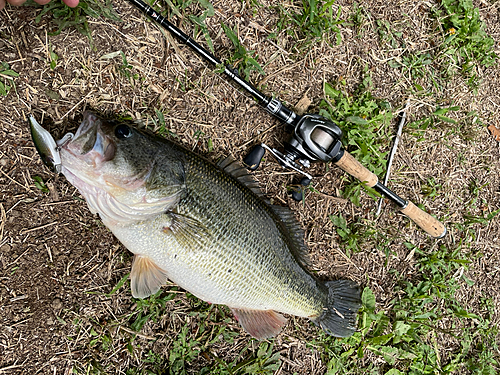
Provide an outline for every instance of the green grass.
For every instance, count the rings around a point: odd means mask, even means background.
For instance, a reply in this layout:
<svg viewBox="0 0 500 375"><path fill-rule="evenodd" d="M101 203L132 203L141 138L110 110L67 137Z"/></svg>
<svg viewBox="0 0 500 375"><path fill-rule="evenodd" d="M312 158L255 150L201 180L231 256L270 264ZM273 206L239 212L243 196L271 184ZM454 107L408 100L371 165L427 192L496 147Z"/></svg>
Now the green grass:
<svg viewBox="0 0 500 375"><path fill-rule="evenodd" d="M468 312L456 298L456 294L461 288L473 282L464 276L457 277L457 271L468 266L470 261L459 245L455 250L442 246L436 251L422 250L407 242L408 249L415 251L416 263L415 277L399 276L397 270L391 270L398 280L393 295L393 299L384 306L378 307L372 289L365 287L362 296L363 305L359 320L359 329L352 337L340 340L336 340L321 333L320 338L311 343L312 347L321 350L324 362L328 365L328 374L361 374L370 373L391 375L398 374L451 374L460 371L472 371L472 373L492 374L498 371L498 364L494 352L498 345L495 341L499 329L489 326L489 317L494 311L481 317ZM445 336L454 344L445 351L440 344ZM485 301L486 305L492 307L491 301Z"/></svg>
<svg viewBox="0 0 500 375"><path fill-rule="evenodd" d="M39 23L44 15L51 15L51 22L54 26L49 35L55 35L59 34L64 30L68 28L76 28L76 30L87 37L92 44L92 40L91 31L88 22L88 17L97 18L104 17L116 21L122 21L113 9L110 0L80 0L79 4L74 9L67 6L60 0L54 0L42 7L33 1L29 0L25 5L38 7L42 8L35 19L35 23Z"/></svg>
<svg viewBox="0 0 500 375"><path fill-rule="evenodd" d="M186 18L189 19L194 26L193 35L196 38L200 31L201 31L210 50L214 52L213 42L208 30L206 23L206 18L214 16L215 12L212 4L206 0L166 0L165 2L167 6L163 6L161 10L156 2L149 0L150 5L155 6L155 9L164 15L168 14L172 14L182 19ZM188 34L190 32L184 31Z"/></svg>
<svg viewBox="0 0 500 375"><path fill-rule="evenodd" d="M4 62L0 62L0 96L6 96L13 87L15 91L15 84L14 79L20 75L10 68L9 64Z"/></svg>
<svg viewBox="0 0 500 375"><path fill-rule="evenodd" d="M472 0L441 0L442 9L436 9L434 16L440 21L444 40L442 46L443 52L455 65L459 66L462 72L468 75L474 75L474 65L478 63L487 67L495 64L497 60L497 56L494 51L494 40L485 31L485 26L480 18L478 8L475 8Z"/></svg>
<svg viewBox="0 0 500 375"><path fill-rule="evenodd" d="M334 225L336 231L339 236L340 242L344 247L347 256L357 252L362 251L364 244L373 232L367 223L363 222L359 219L348 223L341 213L338 215L328 215Z"/></svg>
<svg viewBox="0 0 500 375"><path fill-rule="evenodd" d="M334 39L336 44L340 44L342 40L341 31L338 26L345 21L340 20L341 6L335 12L334 8L335 0L326 1L316 0L302 0L298 12L293 7L291 11L283 5L278 5L277 8L280 14L279 20L277 26L278 32L286 31L286 33L292 36L298 43L295 47L298 52L310 47L314 43L325 40L327 42L332 44ZM272 34L275 38L278 34Z"/></svg>
<svg viewBox="0 0 500 375"><path fill-rule="evenodd" d="M342 82L335 87L325 82L325 99L321 102L319 113L340 127L344 135L342 141L344 148L366 167L380 177L385 173L390 140L390 124L393 117L391 106L387 101L376 98L371 94L371 77L366 74L356 92L349 96L343 91ZM361 190L365 190L374 197L378 196L371 190L362 188L366 186L353 178L349 178L349 182L343 189L344 197L350 199L354 204L359 205L360 194Z"/></svg>
<svg viewBox="0 0 500 375"><path fill-rule="evenodd" d="M434 36L430 43L435 46L432 50L420 51L407 51L407 41L403 38L404 31L403 26L396 26L385 20L376 20L377 30L381 44L388 45L394 49L401 49L405 51L399 58L390 60L388 63L391 67L400 69L409 82L415 82L419 80L426 83L426 88L419 84L419 91L424 93L434 88L437 92L441 92L451 78L459 75L463 77L471 90L476 93L481 80L478 68L479 66L488 67L493 65L497 62L498 58L494 51L494 40L486 33L484 24L479 15L479 9L475 8L471 0L441 0L439 6L432 8L428 17L435 20Z"/></svg>
<svg viewBox="0 0 500 375"><path fill-rule="evenodd" d="M250 78L250 74L254 71L262 75L266 75L257 61L258 57L254 51L247 50L239 40L237 35L238 33L236 28L233 30L228 26L221 22L222 29L226 35L232 43L235 49L233 54L230 58L228 63L235 66L238 70L240 75L247 80L251 79Z"/></svg>
<svg viewBox="0 0 500 375"><path fill-rule="evenodd" d="M437 246L431 239L425 245L405 242L408 252L413 254L411 273L393 268L386 269L393 277L393 289L386 292L390 299L377 302L373 290L366 286L362 294L363 306L359 316L359 330L350 338L336 339L317 330L318 337L306 343L310 349L319 351L328 374L451 374L456 373L495 374L500 371L498 360L498 328L490 324L495 308L491 300L483 298L480 316L470 312L456 296L474 283L466 275L470 262L482 255L474 253L471 243L477 238L479 228L483 228L498 216L499 210L482 210L486 203L480 199L480 192L486 185L472 179L467 186L470 196L465 205L468 211L453 225L457 232L455 245ZM118 350L121 343L127 349L123 354L132 364L125 371L126 375L153 374L183 374L196 372L203 374L274 374L279 368L283 360L273 340L259 342L250 340L231 357L221 359L219 347L233 344L240 332L232 329L234 318L227 308L208 304L187 293L180 301L175 287L144 300L133 300L134 304L124 315L106 320L89 319L86 325L82 323L84 318L74 318L75 335L69 337L72 341L87 334L86 350L92 358L82 367L75 366L74 373L96 374L113 373L113 367L103 367L106 357ZM444 1L429 16L436 21L440 39L435 50L406 52L399 61L393 60L390 65L408 77L415 95L427 95L431 86L439 91L450 77L460 73L473 90L481 82L475 64L488 66L498 61L477 11L470 1ZM320 114L335 122L344 132L343 146L358 160L380 177L384 174L391 136L390 125L395 116L388 101L374 97L369 75L365 75L358 89L349 94L344 82L325 84L325 98L320 104ZM298 11L279 6L280 17L279 32L284 31L286 22L292 23L291 33L298 42L298 50L321 40L341 43L339 12L333 12L333 2L302 0ZM366 248L366 240L385 253L387 258L394 255L389 246L393 241L390 236L372 228L370 223L339 214L329 216L344 248L349 256ZM459 132L464 122L455 120L461 108L447 103L407 125L407 131L416 141L424 140L427 132L439 126L448 126L450 131ZM214 45L206 27L206 18L213 15L213 7L206 1L167 1L170 13L196 24L195 36L202 32L211 50ZM222 24L223 31L233 44L235 51L230 60L244 77L261 70L254 52L246 50L239 40L237 30ZM159 333L162 319L175 320L178 331L168 339L166 352L160 353L147 347L155 348L157 335L146 343L138 340L136 334L153 325ZM89 35L88 24L80 21L90 14L82 9L75 13L68 9L64 13L54 2L45 7L43 13L53 12L59 32L70 26L80 28ZM377 30L381 43L397 48L402 47L403 31L386 21L377 20ZM421 193L429 200L437 199L443 188L441 182L433 178L422 181ZM347 177L341 193L354 203L359 204L362 184ZM355 5L349 20L355 28L356 35L361 35L368 10ZM4 62L1 72L0 93L6 95L16 75ZM155 124L160 134L169 134L163 113L157 109ZM127 276L123 276L105 298L114 298L122 287L128 287ZM121 52L122 75L130 79L134 71ZM119 324L133 332L126 335L116 333ZM164 316L168 306L181 317ZM198 16L186 16L191 6L198 10ZM197 132L194 139L202 139L203 133ZM471 124L475 128L482 123L475 120ZM68 318L59 324L71 324ZM445 348L441 344L444 340L450 345Z"/></svg>
<svg viewBox="0 0 500 375"><path fill-rule="evenodd" d="M36 175L32 177L34 182L35 187L44 193L49 193L49 190L45 184L42 178L42 177Z"/></svg>

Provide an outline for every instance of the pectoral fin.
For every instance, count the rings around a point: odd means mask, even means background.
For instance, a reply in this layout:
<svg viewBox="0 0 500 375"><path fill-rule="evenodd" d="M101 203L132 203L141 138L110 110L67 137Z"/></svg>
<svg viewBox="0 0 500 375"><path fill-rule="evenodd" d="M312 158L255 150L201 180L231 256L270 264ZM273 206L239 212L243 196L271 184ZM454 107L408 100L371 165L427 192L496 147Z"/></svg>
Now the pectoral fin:
<svg viewBox="0 0 500 375"><path fill-rule="evenodd" d="M135 255L130 276L131 278L131 289L133 297L143 299L157 292L167 279L167 275L166 272L156 265L149 257L140 255Z"/></svg>
<svg viewBox="0 0 500 375"><path fill-rule="evenodd" d="M280 314L272 310L252 310L231 308L232 311L236 318L244 329L247 332L252 336L258 339L263 339L275 336L280 332L282 327L287 323L287 319Z"/></svg>
<svg viewBox="0 0 500 375"><path fill-rule="evenodd" d="M188 249L196 249L203 248L207 242L211 240L211 235L209 229L202 223L196 219L179 213L169 212L164 215L168 224L163 228L163 232L172 234L180 245Z"/></svg>

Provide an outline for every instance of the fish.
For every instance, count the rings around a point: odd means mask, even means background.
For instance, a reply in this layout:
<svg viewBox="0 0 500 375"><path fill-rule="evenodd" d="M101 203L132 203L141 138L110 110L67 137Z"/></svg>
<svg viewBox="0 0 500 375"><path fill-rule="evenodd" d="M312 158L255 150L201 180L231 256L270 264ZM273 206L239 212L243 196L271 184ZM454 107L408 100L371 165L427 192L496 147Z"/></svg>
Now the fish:
<svg viewBox="0 0 500 375"><path fill-rule="evenodd" d="M304 232L289 208L270 204L262 194L255 179L231 156L216 164L168 139L138 128L129 122L106 117L87 110L77 131L56 144L60 159L59 170L85 199L91 212L99 215L101 220L120 242L134 255L130 277L132 297L143 299L157 292L168 279L204 301L228 306L244 330L257 339L271 338L280 333L287 320L282 314L308 318L327 333L336 337L348 337L356 331L357 312L361 306L360 285L349 279L320 281L311 274L307 247L304 242ZM42 137L32 138L38 143ZM37 145L37 149L44 149L44 145Z"/></svg>

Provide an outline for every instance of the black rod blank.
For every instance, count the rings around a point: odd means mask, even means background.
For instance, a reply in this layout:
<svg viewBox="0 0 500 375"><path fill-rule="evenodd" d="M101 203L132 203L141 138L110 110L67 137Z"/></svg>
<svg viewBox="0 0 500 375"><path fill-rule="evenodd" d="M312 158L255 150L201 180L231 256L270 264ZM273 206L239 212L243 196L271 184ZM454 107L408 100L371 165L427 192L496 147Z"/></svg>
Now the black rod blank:
<svg viewBox="0 0 500 375"><path fill-rule="evenodd" d="M141 11L150 17L154 21L171 33L176 38L194 50L197 54L217 67L224 65L223 73L237 83L241 87L255 98L262 107L282 121L290 125L294 125L300 117L291 110L286 107L277 99L268 97L240 76L237 70L224 63L175 26L151 7L141 0L128 0Z"/></svg>

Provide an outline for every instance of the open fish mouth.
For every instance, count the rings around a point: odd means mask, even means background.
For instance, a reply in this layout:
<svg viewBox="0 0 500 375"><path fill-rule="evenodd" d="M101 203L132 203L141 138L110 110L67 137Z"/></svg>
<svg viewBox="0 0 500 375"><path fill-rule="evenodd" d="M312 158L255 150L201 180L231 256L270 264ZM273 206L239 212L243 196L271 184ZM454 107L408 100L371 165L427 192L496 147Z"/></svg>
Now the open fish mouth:
<svg viewBox="0 0 500 375"><path fill-rule="evenodd" d="M82 156L86 159L87 162L91 162L95 165L101 164L101 163L112 159L115 153L116 148L110 137L105 134L102 127L103 123L101 119L92 112L86 111L84 114L83 121L71 141L65 144L64 148L77 157Z"/></svg>
<svg viewBox="0 0 500 375"><path fill-rule="evenodd" d="M43 162L53 171L57 173L61 173L62 167L61 150L63 149L78 158L84 159L87 163L96 166L113 158L116 148L110 137L106 135L101 127L102 123L101 119L92 112L86 111L82 122L75 134L69 132L57 142L50 133L39 124L33 115L29 116L28 120L33 141L38 152Z"/></svg>

